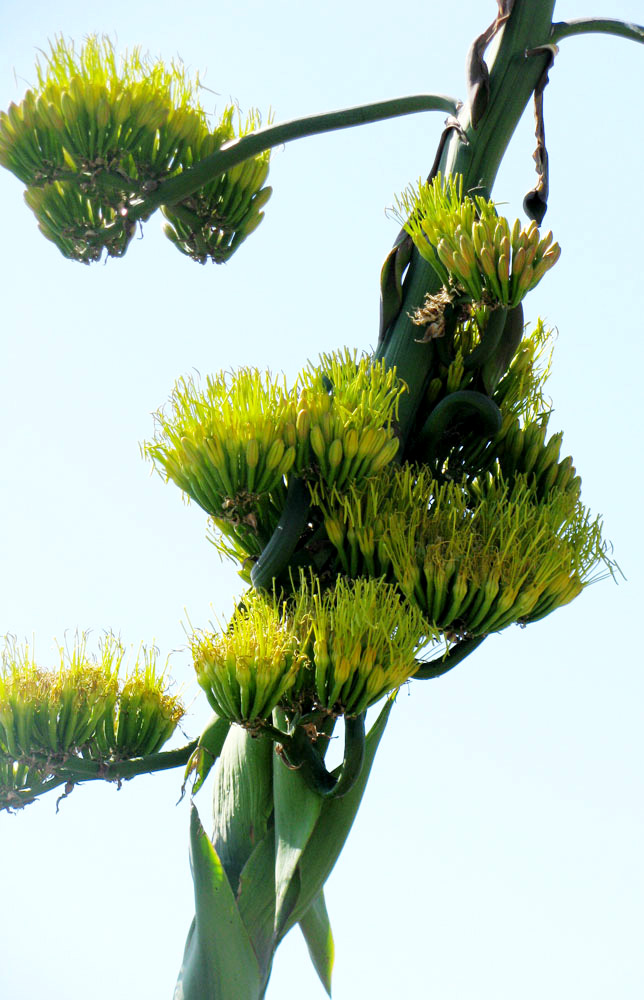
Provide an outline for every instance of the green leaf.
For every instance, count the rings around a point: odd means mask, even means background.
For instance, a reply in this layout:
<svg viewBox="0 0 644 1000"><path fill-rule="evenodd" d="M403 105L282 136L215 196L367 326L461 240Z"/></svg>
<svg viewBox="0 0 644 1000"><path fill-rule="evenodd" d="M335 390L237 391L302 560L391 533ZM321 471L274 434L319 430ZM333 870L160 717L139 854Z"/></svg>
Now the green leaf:
<svg viewBox="0 0 644 1000"><path fill-rule="evenodd" d="M331 982L335 951L333 937L322 888L300 921L300 925L312 962L327 993L331 997Z"/></svg>
<svg viewBox="0 0 644 1000"><path fill-rule="evenodd" d="M265 836L255 848L241 873L237 901L238 908L256 955L261 974L266 974L271 967L275 941L274 936L275 902L274 872L275 868L275 852L274 831L272 826Z"/></svg>
<svg viewBox="0 0 644 1000"><path fill-rule="evenodd" d="M300 921L324 885L340 854L359 808L367 783L375 755L393 704L393 699L390 695L366 738L364 764L359 778L351 790L343 797L323 800L319 819L300 859L298 867L301 878L301 891L297 904L280 935L280 940L295 923Z"/></svg>
<svg viewBox="0 0 644 1000"><path fill-rule="evenodd" d="M275 841L274 830L272 825L263 840L258 844L241 873L237 902L238 908L256 955L263 984L268 982L278 938L274 931L275 917ZM286 916L292 911L300 892L300 878L297 869L288 889L283 905Z"/></svg>
<svg viewBox="0 0 644 1000"><path fill-rule="evenodd" d="M288 895L288 890L300 859L318 820L322 806L322 799L306 782L299 770L289 769L278 755L273 754L273 793L275 813L275 896L276 902L275 929L278 934L288 915L284 905ZM277 724L284 723L284 719L277 718Z"/></svg>
<svg viewBox="0 0 644 1000"><path fill-rule="evenodd" d="M225 742L215 777L213 796L213 808L214 820L213 843L223 865L234 893L236 893L241 872L256 846L266 834L273 806L272 791L272 741L266 737L253 738L239 726L233 725Z"/></svg>
<svg viewBox="0 0 644 1000"><path fill-rule="evenodd" d="M190 854L195 893L196 916L188 936L183 963L175 991L175 1000L258 1000L260 993L260 977L257 961L220 859L202 827L196 808L192 804L190 824Z"/></svg>

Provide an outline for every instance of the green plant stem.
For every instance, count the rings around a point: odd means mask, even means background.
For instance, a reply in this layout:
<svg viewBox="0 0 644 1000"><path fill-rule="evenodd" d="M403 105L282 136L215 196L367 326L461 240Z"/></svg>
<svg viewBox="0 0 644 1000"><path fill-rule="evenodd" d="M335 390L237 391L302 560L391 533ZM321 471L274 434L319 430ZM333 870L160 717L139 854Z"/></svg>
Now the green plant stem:
<svg viewBox="0 0 644 1000"><path fill-rule="evenodd" d="M432 679L441 676L449 671L478 648L487 636L478 636L461 640L453 645L444 656L438 657L430 661L417 661L422 664L413 676L411 680L419 680Z"/></svg>
<svg viewBox="0 0 644 1000"><path fill-rule="evenodd" d="M426 95L413 95L292 120L263 128L225 144L217 151L180 174L161 183L157 189L129 211L128 216L131 221L145 218L162 205L173 205L189 196L221 174L242 162L275 147L295 140L338 130L426 111L443 111L456 115L461 103L449 96L430 94Z"/></svg>
<svg viewBox="0 0 644 1000"><path fill-rule="evenodd" d="M591 18L586 18L553 23L549 41L556 44L564 38L576 35L596 33L605 34L621 37L644 44L644 26L613 19Z"/></svg>
<svg viewBox="0 0 644 1000"><path fill-rule="evenodd" d="M94 780L116 781L127 780L139 775L185 766L199 743L196 739L184 747L170 751L152 754L128 760L104 762L78 758L71 758L63 764L56 766L55 773L41 784L31 788L17 790L16 794L26 803L41 795L69 782L76 783Z"/></svg>
<svg viewBox="0 0 644 1000"><path fill-rule="evenodd" d="M75 777L80 781L98 779L113 781L126 780L139 775L185 766L199 742L195 740L185 746L178 749L144 756L127 760L104 763L96 761L76 759L64 765L60 770L61 774L69 772L71 781Z"/></svg>

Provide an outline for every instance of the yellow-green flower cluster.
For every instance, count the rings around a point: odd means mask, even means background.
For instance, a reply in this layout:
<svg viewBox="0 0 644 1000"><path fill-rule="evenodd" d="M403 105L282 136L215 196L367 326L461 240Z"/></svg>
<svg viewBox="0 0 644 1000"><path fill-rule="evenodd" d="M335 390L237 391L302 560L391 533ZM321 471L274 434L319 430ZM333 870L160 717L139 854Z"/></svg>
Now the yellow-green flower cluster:
<svg viewBox="0 0 644 1000"><path fill-rule="evenodd" d="M496 470L510 486L518 476L524 476L534 488L539 499L546 497L551 489L567 493L575 499L579 496L581 484L570 456L560 457L563 436L561 432L547 436L551 402L544 395L544 386L550 371L552 352L552 332L539 320L534 329L525 335L506 373L491 396L502 412L502 424L497 434L489 440L477 441L464 434L451 445L442 467L443 474L448 478L459 479L464 470ZM463 370L460 347L456 359L429 390L436 402L445 396L445 383L456 370ZM468 383L465 379L448 391L466 387Z"/></svg>
<svg viewBox="0 0 644 1000"><path fill-rule="evenodd" d="M338 576L334 586L323 594L317 581L311 582L303 575L298 589L288 602L256 592L248 592L224 631L217 633L196 632L190 641L198 681L216 714L254 730L269 718L277 705L297 714L321 711L334 715L359 715L385 694L403 684L417 669L415 653L434 633L419 610L405 601L397 588L381 579L360 579L352 581Z"/></svg>
<svg viewBox="0 0 644 1000"><path fill-rule="evenodd" d="M34 767L27 764L11 760L0 755L0 811L5 810L10 811L21 808L33 801L47 779L43 769Z"/></svg>
<svg viewBox="0 0 644 1000"><path fill-rule="evenodd" d="M90 36L79 51L60 37L52 45L44 66L37 65L37 87L28 90L22 102L0 114L0 162L27 184L26 200L38 219L41 231L68 257L85 263L99 259L104 248L111 256L123 255L135 229L127 213L167 178L184 170L234 137L236 108L228 107L216 127L211 130L193 84L180 64L165 65L142 55L138 47L118 60L109 39ZM211 200L211 216L217 213L218 237L210 235L203 253L224 261L261 219L259 209L269 194L259 192L266 177L268 153L254 159L236 177L223 175L216 183L227 194ZM172 209L178 215L195 207L190 202ZM245 130L257 127L258 117L250 115ZM178 240L181 249L187 252L185 241Z"/></svg>
<svg viewBox="0 0 644 1000"><path fill-rule="evenodd" d="M169 411L156 413L156 440L145 444L144 451L160 470L210 515L219 529L229 536L246 554L257 555L274 529L284 500L284 478L292 468L306 436L298 427L296 399L283 380L249 367L230 375L223 372L214 377L208 376L204 386L191 379L179 379L172 394Z"/></svg>
<svg viewBox="0 0 644 1000"><path fill-rule="evenodd" d="M299 396L299 419L308 421L310 446L321 477L327 485L340 487L351 482L357 482L375 474L391 462L398 452L399 442L394 432L393 421L397 412L398 401L404 389L393 368L386 368L383 362L372 363L367 357L356 362L355 354L347 350L336 355L322 355L320 366L310 366L301 376L302 389Z"/></svg>
<svg viewBox="0 0 644 1000"><path fill-rule="evenodd" d="M97 754L99 758L128 759L157 753L170 738L184 714L184 709L178 697L168 692L166 679L163 672L158 673L156 667L156 652L152 649L142 649L133 669L128 675L115 700L114 710L104 714L103 725L98 727L89 751L91 755Z"/></svg>
<svg viewBox="0 0 644 1000"><path fill-rule="evenodd" d="M593 572L600 563L613 572L601 535L601 526L569 493L552 490L546 499L538 500L535 490L520 476L511 488L501 480L490 476L471 484L447 482L439 486L422 472L414 479L406 470L400 474L399 490L411 500L405 519L390 517L386 542L392 562L393 575L402 591L442 633L470 636L483 635L503 629L514 622L526 623L538 619L574 599L593 578Z"/></svg>
<svg viewBox="0 0 644 1000"><path fill-rule="evenodd" d="M187 378L176 383L168 412L158 411L156 439L144 445L145 455L211 516L215 527L227 537L220 550L238 560L259 555L274 530L285 501L285 483L292 475L336 485L358 482L379 472L395 455L399 447L393 425L398 399L403 389L392 370L347 353L322 357L319 369L309 366L291 390L284 381L251 368L207 378L205 387Z"/></svg>
<svg viewBox="0 0 644 1000"><path fill-rule="evenodd" d="M338 576L335 586L322 595L318 587L303 587L301 600L310 601L313 638L312 652L315 698L318 706L335 715L358 716L387 693L395 689L412 677L418 667L415 656L419 648L434 634L422 614L413 606L403 601L398 589L381 579L359 579L352 582Z"/></svg>
<svg viewBox="0 0 644 1000"><path fill-rule="evenodd" d="M445 286L454 285L459 287L475 302L487 302L513 309L556 262L560 255L560 246L553 242L552 232L542 238L534 221L525 230L517 219L511 230L507 219L497 214L494 203L481 197L463 197L462 176L443 179L439 173L432 182L407 190L397 204L399 211L408 217L404 224L419 252L434 268Z"/></svg>
<svg viewBox="0 0 644 1000"><path fill-rule="evenodd" d="M50 773L60 764L80 755L103 760L136 757L155 752L169 739L183 713L179 699L166 693L164 677L155 673L155 654L149 650L137 659L133 672L121 687L117 675L126 651L116 640L109 638L103 643L98 658L88 655L84 640L77 641L71 651L60 648L58 669L46 670L36 664L28 648L9 642L4 649L0 677L0 759L9 760Z"/></svg>
<svg viewBox="0 0 644 1000"><path fill-rule="evenodd" d="M327 490L320 484L311 484L312 505L321 511L327 537L337 552L339 570L352 579L359 576L382 577L388 573L391 561L387 548L384 542L388 517L392 512L388 491L391 475L385 470L377 477L373 477L359 486L352 484L341 493L336 487Z"/></svg>
<svg viewBox="0 0 644 1000"><path fill-rule="evenodd" d="M270 716L273 710L294 684L298 673L305 668L308 661L305 651L306 642L302 643L302 616L291 615L284 603L259 593L249 592L223 632L215 633L198 632L193 635L191 645L197 679L214 711L221 717L252 728Z"/></svg>
<svg viewBox="0 0 644 1000"><path fill-rule="evenodd" d="M164 227L165 234L183 254L204 265L209 259L218 264L227 261L240 244L258 227L264 216L263 209L271 196L272 188L264 185L268 175L271 152L267 151L230 169L177 205L162 208L169 224ZM253 111L242 125L240 120L236 129L232 120L236 109L229 107L223 115L216 134L204 133L192 145L183 158L184 169L214 153L222 143L224 132L226 141L236 136L240 137L258 129L262 123L259 114Z"/></svg>

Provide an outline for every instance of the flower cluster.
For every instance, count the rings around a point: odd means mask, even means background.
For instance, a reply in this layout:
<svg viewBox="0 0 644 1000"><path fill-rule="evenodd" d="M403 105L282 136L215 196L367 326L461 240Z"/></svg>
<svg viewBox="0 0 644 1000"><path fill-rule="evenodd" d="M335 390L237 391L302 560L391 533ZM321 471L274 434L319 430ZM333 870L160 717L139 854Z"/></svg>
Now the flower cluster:
<svg viewBox="0 0 644 1000"><path fill-rule="evenodd" d="M396 587L380 579L347 580L341 577L323 593L319 584L302 576L300 585L289 600L259 592L248 592L223 631L194 633L191 643L196 676L214 710L222 717L253 729L262 725L278 705L297 715L320 711L326 715L359 715L377 700L409 679L419 667L414 654L434 633L419 610L402 606L403 597Z"/></svg>
<svg viewBox="0 0 644 1000"><path fill-rule="evenodd" d="M118 61L110 40L91 35L79 51L61 37L53 43L44 65L37 64L37 86L26 93L23 101L0 114L0 162L27 185L26 201L35 214L42 232L69 258L86 263L99 259L104 249L111 256L123 255L136 229L128 214L164 182L217 150L225 142L259 127L259 116L253 111L243 125L234 106L227 108L213 129L197 97L198 83L193 85L181 64L165 65L142 55L138 47ZM181 250L198 260L225 261L262 219L261 209L270 195L270 188L263 187L268 171L269 153L264 153L221 176L198 195L167 208L169 236Z"/></svg>
<svg viewBox="0 0 644 1000"><path fill-rule="evenodd" d="M84 639L77 640L71 651L60 648L58 668L49 671L37 665L28 647L7 641L3 652L0 681L0 808L16 789L42 784L63 767L70 768L75 760L90 759L105 762L134 758L157 752L170 738L184 713L179 698L168 693L164 675L156 671L154 650L141 650L132 670L123 683L118 680L125 653L123 646L111 636L103 642L98 656L90 656Z"/></svg>
<svg viewBox="0 0 644 1000"><path fill-rule="evenodd" d="M534 221L525 230L517 219L511 229L506 218L498 215L494 203L480 196L463 198L462 176L444 180L439 173L431 182L406 191L398 202L398 211L404 216L403 222L420 254L432 265L444 286L457 286L475 302L485 302L513 309L556 262L560 255L560 246L553 242L552 232L542 238Z"/></svg>
<svg viewBox="0 0 644 1000"><path fill-rule="evenodd" d="M323 356L318 367L309 365L290 390L283 380L250 368L206 378L205 387L188 378L175 385L168 412L158 411L156 439L145 444L144 451L154 464L210 515L216 528L227 538L222 550L240 561L259 555L275 528L284 504L289 476L338 485L360 482L376 474L394 459L399 447L393 424L400 395L404 389L392 371L347 352Z"/></svg>

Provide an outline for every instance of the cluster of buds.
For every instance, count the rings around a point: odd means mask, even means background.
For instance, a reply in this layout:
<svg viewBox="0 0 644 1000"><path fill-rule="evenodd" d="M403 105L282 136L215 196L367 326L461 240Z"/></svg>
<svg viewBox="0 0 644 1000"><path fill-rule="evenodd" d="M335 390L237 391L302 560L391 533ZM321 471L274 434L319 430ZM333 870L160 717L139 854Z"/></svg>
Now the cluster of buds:
<svg viewBox="0 0 644 1000"><path fill-rule="evenodd" d="M21 808L34 800L39 792L45 790L49 775L41 768L31 766L23 762L18 762L0 755L0 811L5 810L10 811Z"/></svg>
<svg viewBox="0 0 644 1000"><path fill-rule="evenodd" d="M342 492L336 488L326 489L320 484L311 484L312 505L321 512L327 537L336 551L338 561L337 570L352 579L361 576L379 578L388 575L391 561L384 543L387 520L390 513L389 492L390 474L386 469L381 475L372 478L357 487L354 483Z"/></svg>
<svg viewBox="0 0 644 1000"><path fill-rule="evenodd" d="M242 242L258 227L264 216L263 209L271 196L272 188L264 185L268 175L270 155L268 151L234 167L175 206L163 206L163 213L169 222L164 228L165 234L183 254L204 265L209 259L219 264L227 261ZM215 134L205 133L190 148L183 160L183 166L187 168L215 152L222 143L221 133L224 127L228 133L226 139L247 134L260 127L261 121L257 112L251 112L243 126L240 121L236 131L233 124L234 107L229 107L225 113Z"/></svg>
<svg viewBox="0 0 644 1000"><path fill-rule="evenodd" d="M458 286L473 302L484 302L514 309L560 257L560 246L553 242L552 232L542 238L534 221L525 230L517 219L511 229L507 219L498 215L494 203L482 197L463 197L462 176L450 177L445 182L439 173L430 183L407 191L398 202L398 210L407 217L404 224L420 254L434 267L444 286Z"/></svg>
<svg viewBox="0 0 644 1000"><path fill-rule="evenodd" d="M41 779L56 773L56 769L80 757L106 761L137 757L156 752L170 738L184 712L178 698L167 693L163 675L156 672L154 651L142 651L131 673L122 685L117 677L126 652L118 641L109 636L102 645L98 657L88 655L84 639L78 640L71 651L60 648L58 669L46 671L35 663L28 646L20 647L14 642L7 642L3 653L0 677L0 761L4 762L7 782L15 788L17 782L26 785L25 768Z"/></svg>
<svg viewBox="0 0 644 1000"><path fill-rule="evenodd" d="M358 716L387 693L396 689L412 677L418 668L417 651L436 635L419 610L403 603L398 588L382 579L359 579L351 581L339 576L334 586L322 595L319 586L301 590L304 600L310 599L313 640L312 655L315 704L334 715Z"/></svg>
<svg viewBox="0 0 644 1000"><path fill-rule="evenodd" d="M241 369L231 378L224 373L207 379L203 388L190 379L178 381L172 396L170 412L158 411L156 439L144 445L144 451L157 467L210 515L216 528L226 537L221 550L239 560L259 555L277 524L284 503L289 475L332 486L354 484L379 473L395 456L400 445L393 429L397 403L403 388L393 370L347 353L322 357L319 368L307 367L291 390L283 381L252 369Z"/></svg>
<svg viewBox="0 0 644 1000"><path fill-rule="evenodd" d="M298 674L306 669L308 661L305 651L306 641L302 642L302 623L300 614L291 614L286 603L260 593L249 592L231 619L226 630L216 633L198 632L193 635L191 645L197 679L214 711L221 717L251 728L256 727L268 718L295 683Z"/></svg>
<svg viewBox="0 0 644 1000"><path fill-rule="evenodd" d="M207 115L197 99L195 87L180 64L166 65L142 56L138 48L124 55L118 64L111 41L90 36L79 52L61 37L52 45L44 67L37 64L38 87L28 90L22 102L0 114L0 162L27 185L26 200L34 212L44 235L55 243L66 257L86 263L99 259L104 249L111 256L122 256L136 228L128 216L131 208L137 207L168 178L182 172L231 139L259 126L258 114L251 114L245 125L235 126L236 108L228 107L214 130L209 127ZM224 174L198 205L200 250L190 249L189 236L180 229L182 211L190 217L194 203L174 205L169 216L175 227L167 233L181 249L197 259L226 260L262 217L259 210L271 191L263 187L268 167L268 154L261 154L237 171ZM204 207L212 223L209 238L204 238Z"/></svg>
<svg viewBox="0 0 644 1000"><path fill-rule="evenodd" d="M547 498L539 500L534 489L519 476L511 488L498 477L488 476L472 482L436 484L422 471L415 480L401 478L401 488L412 500L406 519L390 517L386 540L395 579L410 602L415 603L437 629L448 635L478 636L502 630L514 622L524 624L538 619L572 600L593 577L592 572L600 562L612 573L613 567L601 537L601 522L591 519L587 511L565 492L552 491Z"/></svg>
<svg viewBox="0 0 644 1000"><path fill-rule="evenodd" d="M310 448L320 477L326 485L339 488L375 475L396 457L400 441L395 435L393 423L397 414L397 404L404 387L396 377L395 369L385 367L383 362L372 363L365 357L356 364L355 355L346 350L343 354L321 355L320 366L309 368L302 373L298 407L300 419L307 415Z"/></svg>
<svg viewBox="0 0 644 1000"><path fill-rule="evenodd" d="M257 555L275 527L285 495L284 478L294 465L303 435L298 434L296 400L283 381L250 368L238 370L231 379L224 371L215 377L207 377L205 387L190 379L180 379L175 386L167 413L161 410L156 414L157 431L154 441L144 444L144 452L159 469L212 517L218 528L239 543L246 554Z"/></svg>
<svg viewBox="0 0 644 1000"><path fill-rule="evenodd" d="M297 716L320 712L326 715L358 716L377 700L409 679L419 667L414 654L434 633L418 609L403 604L399 589L381 579L350 580L339 576L333 586L323 593L318 581L310 581L303 575L298 589L288 602L262 593L248 592L226 628L218 633L196 632L190 641L197 678L216 714L251 729L261 728L278 706Z"/></svg>

